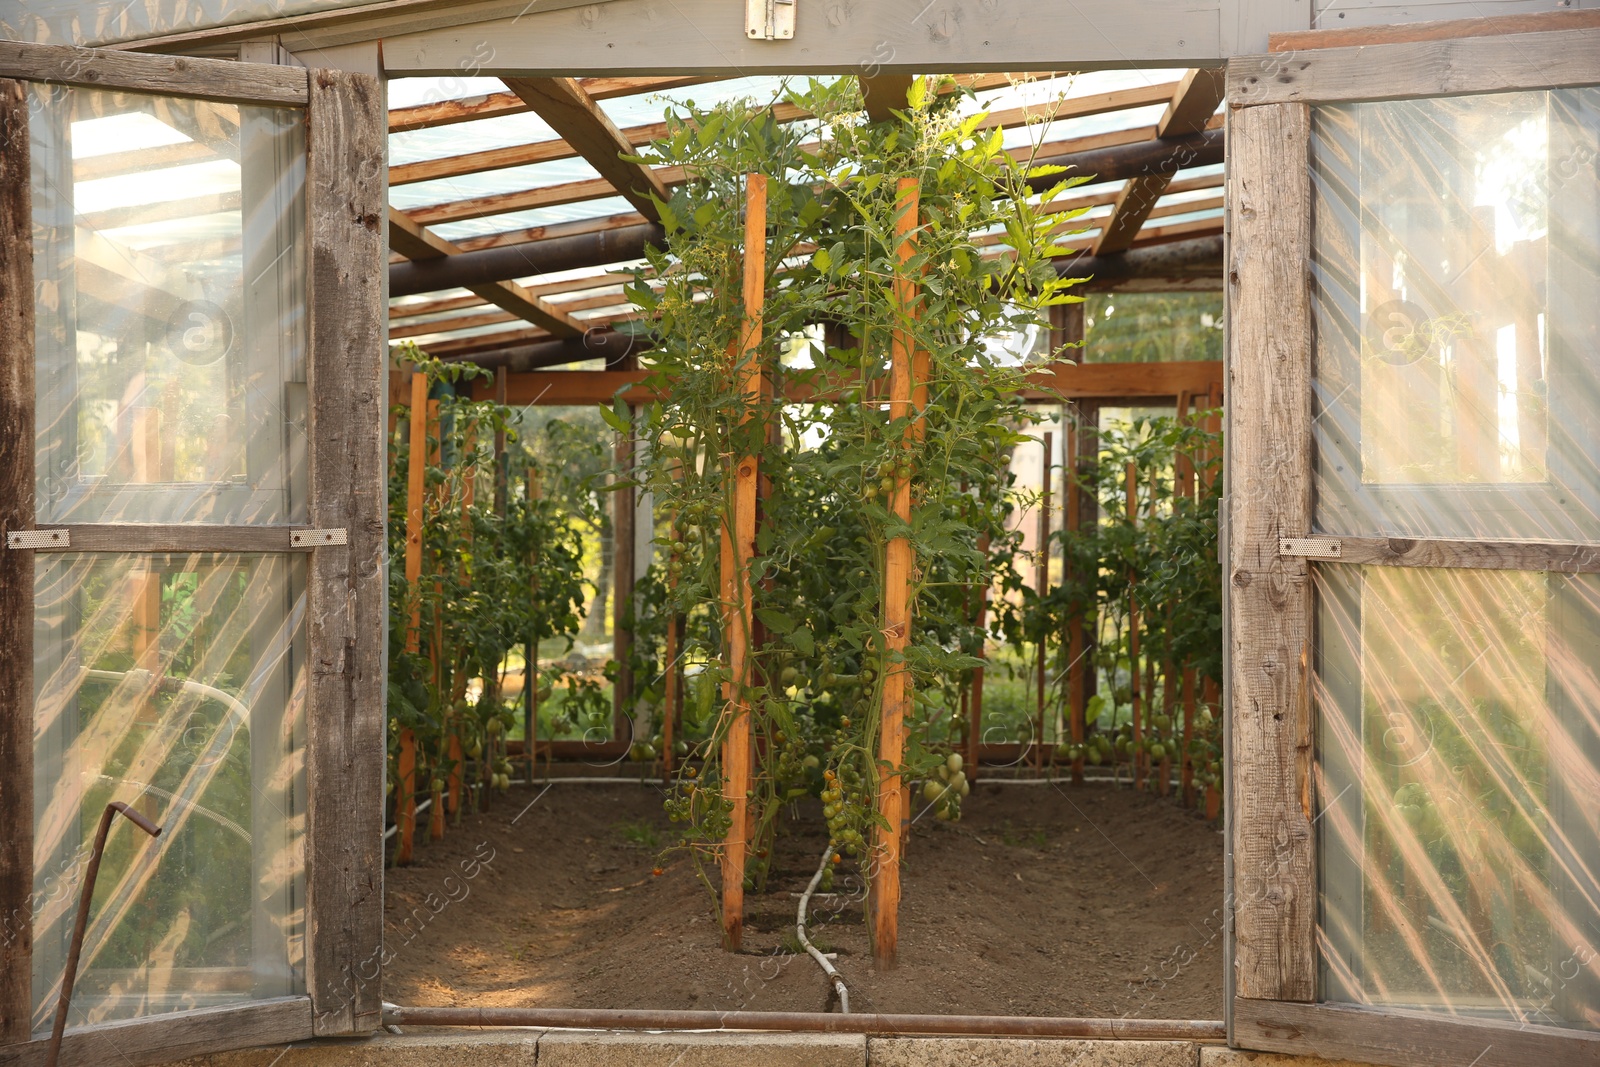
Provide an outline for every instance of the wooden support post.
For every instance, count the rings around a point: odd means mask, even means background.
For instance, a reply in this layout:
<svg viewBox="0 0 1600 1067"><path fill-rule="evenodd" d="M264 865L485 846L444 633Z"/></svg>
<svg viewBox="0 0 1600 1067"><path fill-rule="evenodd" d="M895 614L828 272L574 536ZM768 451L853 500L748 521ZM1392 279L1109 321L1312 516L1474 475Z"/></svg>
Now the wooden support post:
<svg viewBox="0 0 1600 1067"><path fill-rule="evenodd" d="M414 843L416 820L415 782L417 745L414 732L407 727L400 730L400 744L397 766L396 800L397 804L397 847L395 859L396 865L407 865L411 862Z"/></svg>
<svg viewBox="0 0 1600 1067"><path fill-rule="evenodd" d="M35 433L35 296L32 253L33 215L30 180L29 91L25 82L0 79L0 177L0 535L34 528L36 500ZM0 792L0 864L0 898L8 907L31 901L34 890L34 648L35 552L0 548L0 669L0 763L9 781ZM32 916L25 910L0 921L0 1045L27 1042L32 1031Z"/></svg>
<svg viewBox="0 0 1600 1067"><path fill-rule="evenodd" d="M1047 430L1043 435L1043 452L1041 474L1041 496L1037 518L1036 543L1035 590L1041 604L1049 594L1049 539L1051 531L1051 498L1054 434ZM1046 762L1045 753L1046 745L1045 726L1048 641L1046 637L1045 628L1041 627L1037 651L1036 680L1036 716L1034 732L1034 764L1036 771L1042 771Z"/></svg>
<svg viewBox="0 0 1600 1067"><path fill-rule="evenodd" d="M1134 575L1130 569L1129 610L1129 655L1132 743L1132 773L1135 788L1142 787L1144 779L1144 762L1141 747L1143 738L1141 681L1139 673L1140 642L1139 638L1140 616ZM1126 510L1130 524L1137 524L1137 466L1131 462L1126 465Z"/></svg>
<svg viewBox="0 0 1600 1067"><path fill-rule="evenodd" d="M407 520L405 566L408 594L411 598L410 621L405 640L405 650L410 653L418 651L420 643L420 608L419 583L421 568L423 525L423 504L426 459L428 452L428 387L426 376L420 372L413 372L411 383L411 401L409 419L409 455L407 475Z"/></svg>
<svg viewBox="0 0 1600 1067"><path fill-rule="evenodd" d="M668 617L663 654L663 672L662 746L661 759L664 778L670 778L675 772L676 754L674 749L681 696L681 677L677 661L680 653L680 619L672 600L680 579L669 569L667 580L668 587L667 604ZM678 514L672 514L669 525L673 543L681 539L682 534L678 524Z"/></svg>
<svg viewBox="0 0 1600 1067"><path fill-rule="evenodd" d="M538 660L538 640L534 639L527 642L524 649L524 744L529 785L533 783L536 769L539 695ZM535 508L542 495L538 470L531 466L527 472L527 505L530 509ZM531 583L530 596L536 603L540 594L536 573ZM532 563L537 566L538 554L536 547L532 554Z"/></svg>
<svg viewBox="0 0 1600 1067"><path fill-rule="evenodd" d="M408 594L411 599L409 624L405 637L405 651L412 653L419 651L421 616L420 587L423 539L423 509L426 467L429 449L430 406L426 374L413 371L409 423L409 454L407 474L407 521L405 567ZM395 861L398 866L411 863L415 828L415 735L409 728L401 728L400 749L397 765L396 808L397 841Z"/></svg>
<svg viewBox="0 0 1600 1067"><path fill-rule="evenodd" d="M748 793L751 781L751 731L748 692L750 680L749 645L753 622L750 564L754 554L758 460L753 454L741 457L728 477L728 502L722 522L720 554L724 637L729 678L723 689L729 719L722 754L724 796L732 802L729 831L724 843L721 868L723 948L735 952L742 942L746 856L748 845ZM763 385L759 358L766 269L767 178L749 173L746 183L745 247L742 288L744 315L742 331L731 356L747 406L741 422L751 419L751 410L761 402Z"/></svg>
<svg viewBox="0 0 1600 1067"><path fill-rule="evenodd" d="M872 951L878 968L892 968L896 963L905 794L898 769L903 759L905 720L913 700L912 679L901 657L910 642L914 558L908 537L896 537L887 546L884 598L885 656L878 761L882 769L876 806L888 829L880 828L870 887ZM890 421L912 417L916 389L914 339L910 331L901 325L892 332L889 407ZM914 178L901 178L897 184L895 231L898 242L895 254L902 268L915 252L914 232L919 218L919 186ZM915 316L916 285L904 269L898 270L892 286L898 316L905 321ZM911 521L910 482L897 474L889 510L903 522Z"/></svg>
<svg viewBox="0 0 1600 1067"><path fill-rule="evenodd" d="M631 486L613 492L613 601L613 657L617 667L613 693L613 738L639 741L631 736L634 706L634 680L631 664L635 582L636 489ZM615 456L619 475L625 482L633 479L635 440L631 427L632 406L629 406L629 433L619 435Z"/></svg>
<svg viewBox="0 0 1600 1067"><path fill-rule="evenodd" d="M1195 714L1194 669L1185 664L1177 683L1181 689L1182 723L1179 744L1179 780L1181 801L1185 807L1193 806L1193 766L1190 752ZM1174 460L1175 496L1191 502L1196 494L1194 457L1188 448L1179 450ZM1191 425L1190 413L1194 398L1190 391L1181 391L1177 401L1177 419L1181 426ZM1179 669L1173 664L1169 664L1169 694L1167 714L1171 715L1176 708L1171 692L1171 673Z"/></svg>
<svg viewBox="0 0 1600 1067"><path fill-rule="evenodd" d="M980 775L979 755L982 733L984 682L985 668L981 662L973 670L968 709L967 743L964 764L969 781L975 783ZM986 659L986 642L982 636L986 628L987 603L990 590L987 580L980 588L975 622L981 636L977 656L980 661ZM990 536L986 532L979 537L978 548L979 554L987 557L990 546Z"/></svg>
<svg viewBox="0 0 1600 1067"><path fill-rule="evenodd" d="M495 471L494 494L494 511L497 516L504 517L507 509L508 485L509 472L506 431L503 425L497 425L494 436L494 453ZM507 403L508 369L503 365L496 369L495 390L495 403L503 408Z"/></svg>
<svg viewBox="0 0 1600 1067"><path fill-rule="evenodd" d="M1066 699L1070 739L1074 746L1082 745L1086 737L1085 714L1085 631L1082 611L1075 611L1068 623L1066 677ZM1081 577L1072 563L1070 548L1072 537L1081 531L1082 509L1077 481L1081 432L1076 424L1070 429L1064 424L1064 459L1062 472L1063 522L1063 564L1064 580L1071 582ZM1071 779L1075 785L1084 781L1084 758L1080 755L1071 761ZM1081 422L1082 415L1079 411L1074 420Z"/></svg>

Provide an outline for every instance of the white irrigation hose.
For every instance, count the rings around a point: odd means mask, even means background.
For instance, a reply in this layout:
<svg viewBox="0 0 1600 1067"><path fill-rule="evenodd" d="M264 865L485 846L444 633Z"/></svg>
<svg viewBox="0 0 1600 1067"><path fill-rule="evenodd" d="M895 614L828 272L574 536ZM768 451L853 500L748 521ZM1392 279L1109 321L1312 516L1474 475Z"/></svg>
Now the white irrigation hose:
<svg viewBox="0 0 1600 1067"><path fill-rule="evenodd" d="M819 886L830 861L835 853L831 844L825 850L818 868L798 903L796 928L797 938L808 954L812 956L831 980L839 996L842 1014L849 1014L849 1000L847 986L830 961L812 943L806 935L807 908L813 893Z"/></svg>

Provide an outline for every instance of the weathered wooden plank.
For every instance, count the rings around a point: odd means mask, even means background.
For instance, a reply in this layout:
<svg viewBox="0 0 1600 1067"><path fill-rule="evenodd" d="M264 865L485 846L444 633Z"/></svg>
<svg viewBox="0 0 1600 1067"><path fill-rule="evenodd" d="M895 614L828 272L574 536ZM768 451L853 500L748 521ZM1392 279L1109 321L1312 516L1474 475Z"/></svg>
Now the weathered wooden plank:
<svg viewBox="0 0 1600 1067"><path fill-rule="evenodd" d="M907 96L915 77L907 72L874 76L861 75L858 79L866 112L870 121L881 122L891 119L895 110L905 111L908 107Z"/></svg>
<svg viewBox="0 0 1600 1067"><path fill-rule="evenodd" d="M347 529L349 546L314 552L309 565L309 636L312 653L307 690L307 979L318 1035L370 1032L380 1024L379 956L381 952L386 588L385 313L386 130L382 88L370 75L315 69L310 77L307 187L310 191L310 524Z"/></svg>
<svg viewBox="0 0 1600 1067"><path fill-rule="evenodd" d="M1311 326L1308 275L1310 256L1309 108L1287 104L1236 111L1230 123L1228 153L1230 350L1228 383L1232 406L1228 469L1233 479L1227 521L1229 598L1225 621L1231 672L1229 803L1232 825L1234 980L1238 997L1311 1001L1316 993L1314 844L1310 818L1311 738L1307 683L1311 597L1306 563L1278 556L1279 538L1308 528L1311 516L1310 425Z"/></svg>
<svg viewBox="0 0 1600 1067"><path fill-rule="evenodd" d="M1228 98L1231 109L1287 102L1330 103L1370 100L1428 98L1555 88L1593 84L1600 80L1595 57L1600 54L1600 28L1581 27L1564 30L1457 39L1429 40L1363 47L1326 48L1233 59L1228 66Z"/></svg>
<svg viewBox="0 0 1600 1067"><path fill-rule="evenodd" d="M103 1067L110 1062L125 1067L151 1067L211 1053L270 1045L282 1045L312 1037L312 1010L310 997L300 996L239 1005L212 1007L160 1016L68 1029L63 1039L59 1067ZM45 1067L49 1040L41 1039L13 1045L0 1045L0 1067Z"/></svg>
<svg viewBox="0 0 1600 1067"><path fill-rule="evenodd" d="M725 0L681 0L664 7L644 0L617 0L595 7L412 34L397 33L385 39L385 60L391 74L452 76L467 68L486 75L553 74L576 70L619 74L645 67L689 74L727 68L747 75L807 72L857 75L865 62L887 73L938 70L1082 70L1148 60L1170 67L1215 62L1222 55L1218 9L1174 0L1146 0L1135 10L1111 0L1081 0L1073 4L1031 2L980 10L955 6L928 8L925 0L884 0L839 14L824 6L798 5L795 40L781 45L746 39L741 18L728 18ZM493 54L484 59L483 41L493 41Z"/></svg>
<svg viewBox="0 0 1600 1067"><path fill-rule="evenodd" d="M101 90L124 90L156 95L172 95L230 103L305 107L308 101L307 73L304 69L176 56L160 56L72 46L25 44L14 41L0 41L0 76L29 81L86 86Z"/></svg>
<svg viewBox="0 0 1600 1067"><path fill-rule="evenodd" d="M1600 27L1600 10L1551 10L1531 13L1460 19L1449 19L1388 25L1289 31L1269 34L1268 52L1277 53L1334 47L1354 47L1563 30Z"/></svg>
<svg viewBox="0 0 1600 1067"><path fill-rule="evenodd" d="M1522 1067L1590 1067L1600 1060L1600 1033L1403 1010L1326 1004L1307 1004L1235 998L1233 1044L1247 1048L1304 1055L1318 1059L1412 1067Z"/></svg>
<svg viewBox="0 0 1600 1067"><path fill-rule="evenodd" d="M1566 573L1600 573L1600 545L1541 542L1474 541L1451 539L1355 537L1318 535L1306 538L1291 538L1280 541L1280 555L1286 558L1299 557L1323 562L1433 568L1512 570Z"/></svg>
<svg viewBox="0 0 1600 1067"><path fill-rule="evenodd" d="M0 1044L27 1040L31 1029L31 981L33 861L33 672L34 552L0 549L0 645L0 827L8 828L0 836ZM35 517L35 331L28 87L21 81L0 80L0 546L6 533L33 528Z"/></svg>
<svg viewBox="0 0 1600 1067"><path fill-rule="evenodd" d="M198 524L131 524L108 523L54 525L39 528L65 531L68 540L58 549L43 549L78 552L135 553L275 552L306 551L325 546L297 539L295 534L307 531L310 527L261 526L257 527L213 526Z"/></svg>

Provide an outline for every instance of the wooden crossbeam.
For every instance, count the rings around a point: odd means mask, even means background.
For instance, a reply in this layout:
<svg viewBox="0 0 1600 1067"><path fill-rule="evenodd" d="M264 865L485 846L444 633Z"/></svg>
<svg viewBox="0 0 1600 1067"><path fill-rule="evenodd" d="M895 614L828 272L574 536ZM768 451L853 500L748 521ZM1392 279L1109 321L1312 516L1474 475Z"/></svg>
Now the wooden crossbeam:
<svg viewBox="0 0 1600 1067"><path fill-rule="evenodd" d="M634 146L574 78L549 78L505 79L507 87L532 106L541 117L621 195L652 223L660 220L653 197L665 201L669 196L666 185L648 164L632 162L622 158L633 153Z"/></svg>
<svg viewBox="0 0 1600 1067"><path fill-rule="evenodd" d="M1225 88L1224 71L1220 68L1197 68L1189 70L1180 82L1155 130L1155 137L1164 139L1182 136L1206 129L1222 99ZM1169 185L1174 174L1168 171L1133 177L1127 181L1113 209L1111 217L1101 230L1093 249L1096 256L1128 250Z"/></svg>
<svg viewBox="0 0 1600 1067"><path fill-rule="evenodd" d="M585 327L560 310L512 281L499 281L466 287L476 295L557 337L573 337L582 335ZM428 259L457 254L462 251L452 243L430 232L415 220L391 206L389 210L390 247L411 259Z"/></svg>

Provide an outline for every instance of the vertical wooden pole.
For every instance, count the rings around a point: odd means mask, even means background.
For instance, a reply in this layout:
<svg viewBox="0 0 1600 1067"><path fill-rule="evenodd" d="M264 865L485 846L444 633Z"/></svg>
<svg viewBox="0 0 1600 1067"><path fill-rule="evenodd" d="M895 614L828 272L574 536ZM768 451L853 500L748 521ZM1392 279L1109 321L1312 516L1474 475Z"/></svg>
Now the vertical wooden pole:
<svg viewBox="0 0 1600 1067"><path fill-rule="evenodd" d="M1070 547L1073 536L1081 532L1082 510L1078 483L1079 451L1081 432L1077 424L1070 428L1064 424L1064 457L1062 480L1064 542L1063 557L1064 579L1071 582L1083 577L1072 563ZM1074 746L1082 745L1086 737L1085 717L1086 699L1084 682L1086 673L1083 610L1074 612L1068 623L1067 644L1067 706L1070 739ZM1080 785L1084 778L1084 758L1080 755L1073 759L1071 765L1071 780ZM1081 421L1083 414L1080 410L1075 416L1075 421Z"/></svg>
<svg viewBox="0 0 1600 1067"><path fill-rule="evenodd" d="M411 598L409 623L405 638L405 649L409 654L419 652L421 619L420 582L422 562L425 477L429 453L430 402L426 375L416 371L412 373L409 424L409 455L407 475L407 519L405 567L408 594ZM411 729L402 727L400 734L400 752L397 764L396 807L397 842L395 860L397 866L411 863L415 828L415 737Z"/></svg>
<svg viewBox="0 0 1600 1067"><path fill-rule="evenodd" d="M1041 496L1037 518L1036 543L1035 589L1041 604L1049 594L1049 539L1051 531L1051 498L1054 434L1047 430L1043 435L1043 452L1041 474ZM1036 680L1036 705L1034 766L1037 771L1042 771L1045 764L1045 732L1047 661L1048 643L1045 628L1041 627L1037 651Z"/></svg>
<svg viewBox="0 0 1600 1067"><path fill-rule="evenodd" d="M634 682L631 662L635 582L636 488L632 486L613 492L613 657L617 666L613 697L613 738L621 739L630 736L634 706ZM634 468L635 450L631 406L629 412L629 432L620 435L616 445L616 465L623 480L632 480Z"/></svg>
<svg viewBox="0 0 1600 1067"><path fill-rule="evenodd" d="M982 739L983 702L985 668L981 662L973 671L968 708L967 749L965 759L965 769L969 782L977 782L980 772L980 747ZM987 601L990 589L987 581L980 586L975 622L980 634L980 642L976 657L981 661L986 658L986 642L981 636L986 628ZM979 554L987 557L990 546L990 537L987 532L979 537L978 548Z"/></svg>
<svg viewBox="0 0 1600 1067"><path fill-rule="evenodd" d="M31 1032L32 921L27 904L33 894L34 758L34 630L35 552L0 548L0 666L0 769L7 783L0 791L0 869L0 1045L27 1042ZM0 536L35 527L35 296L32 253L33 213L30 182L29 93L26 83L0 79L0 223Z"/></svg>
<svg viewBox="0 0 1600 1067"><path fill-rule="evenodd" d="M724 796L731 801L730 828L724 844L721 868L723 939L725 949L737 950L742 942L744 882L749 829L748 795L751 779L751 732L748 693L750 678L749 643L752 630L752 595L749 566L754 554L758 460L754 455L741 456L729 479L730 507L724 509L720 556L724 638L727 650L729 679L724 688L729 723L722 750ZM745 320L732 359L747 406L741 422L748 422L762 398L763 385L759 358L766 269L767 178L754 173L747 175L742 291Z"/></svg>
<svg viewBox="0 0 1600 1067"><path fill-rule="evenodd" d="M419 585L421 566L423 527L423 502L426 460L428 453L427 433L428 387L426 376L420 372L413 372L411 382L411 398L409 420L409 455L407 477L407 526L405 565L408 593L412 599L410 621L405 640L405 650L410 653L418 651L420 643L420 608Z"/></svg>
<svg viewBox="0 0 1600 1067"><path fill-rule="evenodd" d="M887 546L884 599L885 656L878 760L881 768L877 808L888 828L878 828L879 843L871 880L873 954L878 968L892 968L896 963L905 793L898 770L903 758L906 716L913 700L912 679L903 661L896 663L910 643L911 593L914 564L909 538L896 537ZM900 325L892 331L889 412L891 421L913 416L915 363L914 340L909 328ZM919 216L919 186L914 178L901 178L897 184L895 231L898 242L895 255L902 266L915 254L914 232ZM904 269L897 271L892 287L898 317L906 321L915 315L916 287ZM900 521L911 521L910 482L897 474L889 509Z"/></svg>
<svg viewBox="0 0 1600 1067"><path fill-rule="evenodd" d="M1172 697L1172 676L1177 673L1177 683L1180 693L1182 723L1179 738L1178 765L1181 803L1187 807L1193 805L1193 769L1190 751L1195 713L1194 684L1194 669L1186 664L1180 667L1169 663L1168 715L1178 709ZM1194 456L1189 448L1182 448L1174 458L1175 496L1192 502L1196 496ZM1177 419L1181 426L1191 425L1190 412L1194 397L1189 391L1179 393L1177 404Z"/></svg>
<svg viewBox="0 0 1600 1067"><path fill-rule="evenodd" d="M668 587L667 606L668 617L663 656L664 686L662 717L662 747L661 758L664 779L674 775L676 732L681 696L680 684L681 678L678 665L680 635L679 618L673 601L679 578L669 570L667 580ZM673 514L670 518L673 544L683 537L678 525L679 515Z"/></svg>
<svg viewBox="0 0 1600 1067"><path fill-rule="evenodd" d="M1140 654L1140 615L1134 576L1130 569L1129 610L1129 655L1132 743L1132 772L1135 789L1142 786L1144 765L1143 754L1140 748L1143 739L1142 720L1142 700L1139 658ZM1126 502L1127 516L1131 525L1137 524L1137 466L1131 462L1126 465Z"/></svg>
<svg viewBox="0 0 1600 1067"><path fill-rule="evenodd" d="M538 660L538 639L527 641L524 650L524 718L525 752L529 785L533 783L536 769L539 695ZM527 472L527 507L534 509L542 496L538 469L530 466ZM530 595L537 604L540 593L536 570L531 584ZM532 562L536 568L538 560L538 552L536 547L532 553Z"/></svg>

